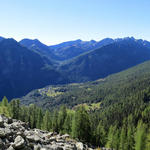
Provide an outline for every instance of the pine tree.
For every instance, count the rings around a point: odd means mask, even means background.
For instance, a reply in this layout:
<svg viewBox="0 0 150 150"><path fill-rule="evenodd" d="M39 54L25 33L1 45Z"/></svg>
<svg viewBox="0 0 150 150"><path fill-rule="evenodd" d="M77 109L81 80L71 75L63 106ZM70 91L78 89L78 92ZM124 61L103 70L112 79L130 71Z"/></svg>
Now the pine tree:
<svg viewBox="0 0 150 150"><path fill-rule="evenodd" d="M16 119L16 108L15 110L16 106L15 103L16 105L15 100L13 100L10 102L11 112L11 117L15 119Z"/></svg>
<svg viewBox="0 0 150 150"><path fill-rule="evenodd" d="M72 136L81 140L89 142L90 141L91 133L91 129L89 116L87 112L83 106L81 106L75 113L72 125Z"/></svg>
<svg viewBox="0 0 150 150"><path fill-rule="evenodd" d="M29 126L31 126L30 119L30 115L29 106L27 106L26 109L25 115L26 113L25 118L25 122L28 122L29 124Z"/></svg>
<svg viewBox="0 0 150 150"><path fill-rule="evenodd" d="M43 120L42 129L45 130L50 131L51 127L51 119L50 121L51 117L50 119L50 113L47 109L43 118Z"/></svg>
<svg viewBox="0 0 150 150"><path fill-rule="evenodd" d="M128 150L133 150L134 146L134 127L130 125L128 126L127 135L127 146Z"/></svg>
<svg viewBox="0 0 150 150"><path fill-rule="evenodd" d="M8 100L5 95L3 99L2 98L1 106L3 106L7 107L8 105Z"/></svg>
<svg viewBox="0 0 150 150"><path fill-rule="evenodd" d="M150 150L150 130L149 128L146 138L146 142L144 143L146 143L146 147L145 150Z"/></svg>
<svg viewBox="0 0 150 150"><path fill-rule="evenodd" d="M58 127L59 131L63 131L63 127L65 120L65 119L67 115L67 111L65 106L62 106L60 109L59 113L58 114Z"/></svg>
<svg viewBox="0 0 150 150"><path fill-rule="evenodd" d="M11 117L15 119L19 119L20 103L20 101L18 100L13 100L10 102L11 116Z"/></svg>
<svg viewBox="0 0 150 150"><path fill-rule="evenodd" d="M17 114L16 119L19 119L20 107L20 100L18 98L16 101L16 116Z"/></svg>
<svg viewBox="0 0 150 150"><path fill-rule="evenodd" d="M10 117L11 115L10 111L9 111L8 107L4 106L0 106L0 114L4 114L5 116Z"/></svg>
<svg viewBox="0 0 150 150"><path fill-rule="evenodd" d="M121 150L119 148L120 140L119 136L120 130L118 129L117 128L114 134L113 140L113 144L112 144L114 149L117 150Z"/></svg>
<svg viewBox="0 0 150 150"><path fill-rule="evenodd" d="M8 100L4 95L4 99L3 97L1 104L0 102L0 114L4 114L5 116L10 117L11 115L10 106L8 102Z"/></svg>
<svg viewBox="0 0 150 150"><path fill-rule="evenodd" d="M59 132L58 125L58 112L56 110L53 112L52 123L52 130L55 132Z"/></svg>
<svg viewBox="0 0 150 150"><path fill-rule="evenodd" d="M114 136L114 134L116 130L116 126L110 126L109 131L107 137L107 142L105 146L107 148L113 148Z"/></svg>
<svg viewBox="0 0 150 150"><path fill-rule="evenodd" d="M35 105L34 104L30 104L29 108L30 116L30 126L31 128L35 128L36 127L37 117L37 110Z"/></svg>
<svg viewBox="0 0 150 150"><path fill-rule="evenodd" d="M137 127L135 135L135 150L144 150L146 145L146 125L142 123L144 122L140 121L139 120Z"/></svg>
<svg viewBox="0 0 150 150"><path fill-rule="evenodd" d="M43 115L42 110L43 109L39 108L37 114L37 119L36 128L41 129L42 124L43 120Z"/></svg>
<svg viewBox="0 0 150 150"><path fill-rule="evenodd" d="M119 150L129 150L127 149L126 136L126 131L124 127L121 128L120 141Z"/></svg>
<svg viewBox="0 0 150 150"><path fill-rule="evenodd" d="M96 138L96 144L102 147L103 146L106 144L106 132L103 125L100 123L102 122L100 122L97 127L96 130L95 136Z"/></svg>
<svg viewBox="0 0 150 150"><path fill-rule="evenodd" d="M23 106L20 108L19 119L20 120L25 122L26 121L27 109L25 106Z"/></svg>
<svg viewBox="0 0 150 150"><path fill-rule="evenodd" d="M69 113L68 111L67 116L64 123L63 127L64 131L62 132L66 133L71 134L72 126L72 119L74 114L70 112Z"/></svg>

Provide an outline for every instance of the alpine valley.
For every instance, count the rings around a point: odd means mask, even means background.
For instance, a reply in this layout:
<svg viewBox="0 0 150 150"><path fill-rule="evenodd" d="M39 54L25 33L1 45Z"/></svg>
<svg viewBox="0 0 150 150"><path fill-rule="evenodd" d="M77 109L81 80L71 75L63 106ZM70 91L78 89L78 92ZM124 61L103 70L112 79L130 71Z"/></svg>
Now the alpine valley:
<svg viewBox="0 0 150 150"><path fill-rule="evenodd" d="M28 39L24 39L18 42L13 39L5 39L1 37L0 40L0 90L0 98L6 95L9 100L13 98L20 97L25 95L29 92L34 89L42 88L48 85L53 85L73 83L91 81L106 77L111 74L119 72L134 66L150 59L150 51L149 49L150 45L149 41L137 40L133 38L115 39L115 40L108 38L102 40L98 42L94 41L83 41L79 40L66 42L56 45L52 46L47 46L43 44L37 39L33 40Z"/></svg>

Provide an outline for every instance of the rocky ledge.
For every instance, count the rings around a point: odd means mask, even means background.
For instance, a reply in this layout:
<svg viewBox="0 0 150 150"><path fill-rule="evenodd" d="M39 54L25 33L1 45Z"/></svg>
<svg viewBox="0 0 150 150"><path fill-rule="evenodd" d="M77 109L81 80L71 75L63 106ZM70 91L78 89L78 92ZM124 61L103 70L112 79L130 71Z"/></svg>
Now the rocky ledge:
<svg viewBox="0 0 150 150"><path fill-rule="evenodd" d="M27 123L14 119L8 118L3 115L0 115L0 150L94 150L86 145L81 142L78 142L70 138L68 134L62 135L52 132L43 131L38 129L30 129Z"/></svg>

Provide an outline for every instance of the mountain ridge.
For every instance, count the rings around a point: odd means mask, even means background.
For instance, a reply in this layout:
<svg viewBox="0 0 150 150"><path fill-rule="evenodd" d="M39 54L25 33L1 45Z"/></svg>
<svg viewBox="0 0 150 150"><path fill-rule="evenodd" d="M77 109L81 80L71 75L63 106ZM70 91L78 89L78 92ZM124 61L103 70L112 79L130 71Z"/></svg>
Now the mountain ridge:
<svg viewBox="0 0 150 150"><path fill-rule="evenodd" d="M98 49L92 50L88 52L84 53L61 65L59 69L63 71L61 72L66 72L66 74L69 74L72 81L73 82L79 82L91 80L96 80L96 79L105 77L113 73L119 72L123 70L143 62L150 59L150 49L142 43L135 40L136 39L128 38L130 39L125 39L118 42L115 42L111 44L102 47Z"/></svg>
<svg viewBox="0 0 150 150"><path fill-rule="evenodd" d="M56 55L55 57L55 55L49 47L41 42L37 39L32 40L30 39L23 39L20 41L18 42L23 46L27 47L27 48L32 50L38 53L44 57L46 57L52 61L55 61L53 60L58 59Z"/></svg>

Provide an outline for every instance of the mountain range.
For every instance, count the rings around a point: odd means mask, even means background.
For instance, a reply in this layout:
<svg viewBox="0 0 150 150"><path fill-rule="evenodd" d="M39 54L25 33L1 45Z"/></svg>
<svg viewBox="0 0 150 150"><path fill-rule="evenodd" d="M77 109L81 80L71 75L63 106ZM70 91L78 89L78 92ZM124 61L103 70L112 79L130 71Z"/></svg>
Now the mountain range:
<svg viewBox="0 0 150 150"><path fill-rule="evenodd" d="M57 45L49 46L42 43L38 40L24 39L18 42L13 39L0 38L0 98L6 96L10 99L21 96L25 95L32 90L35 89L41 88L48 85L63 84L75 82L79 82L92 81L100 78L104 78L109 75L115 73L119 72L144 62L145 61L150 60L150 42L142 40L137 40L132 37L131 38L115 39L107 38L97 42L93 40L89 41L84 41L80 40L65 42Z"/></svg>
<svg viewBox="0 0 150 150"><path fill-rule="evenodd" d="M77 56L81 54L91 50L96 49L109 44L114 42L114 40L110 38L107 38L97 42L93 40L89 41L83 41L79 39L74 41L65 42L57 45L50 46L51 49L53 49L54 54L59 57L59 60L67 60Z"/></svg>
<svg viewBox="0 0 150 150"><path fill-rule="evenodd" d="M66 73L65 75L69 74L69 79L73 82L77 82L90 81L95 80L99 78L103 78L111 74L122 71L136 65L141 63L147 60L150 60L150 49L146 46L140 41L138 41L132 38L126 38L107 45L83 54L61 65L59 69Z"/></svg>

